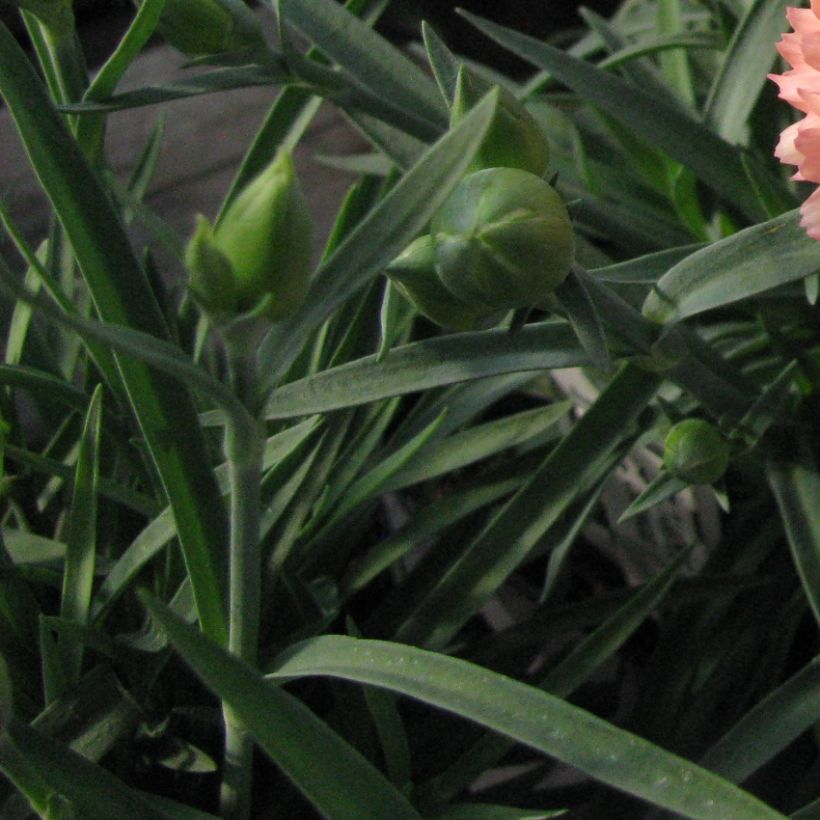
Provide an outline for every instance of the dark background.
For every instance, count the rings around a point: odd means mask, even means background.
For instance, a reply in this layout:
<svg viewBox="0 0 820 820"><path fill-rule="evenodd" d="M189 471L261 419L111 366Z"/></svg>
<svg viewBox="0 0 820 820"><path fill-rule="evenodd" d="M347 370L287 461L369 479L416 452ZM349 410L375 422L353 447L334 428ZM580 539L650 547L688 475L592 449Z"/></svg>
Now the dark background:
<svg viewBox="0 0 820 820"><path fill-rule="evenodd" d="M505 72L519 76L527 72L527 67L490 42L455 13L454 9L458 6L499 23L540 38L550 37L582 25L576 7L583 5L607 17L617 7L619 0L586 0L582 3L571 0L459 0L453 3L446 0L394 0L379 27L382 32L393 40L401 41L418 37L420 20L427 20L454 50L489 64ZM80 33L90 64L95 65L104 60L133 14L133 4L128 0L75 0L75 9ZM24 39L16 9L0 0L0 18Z"/></svg>

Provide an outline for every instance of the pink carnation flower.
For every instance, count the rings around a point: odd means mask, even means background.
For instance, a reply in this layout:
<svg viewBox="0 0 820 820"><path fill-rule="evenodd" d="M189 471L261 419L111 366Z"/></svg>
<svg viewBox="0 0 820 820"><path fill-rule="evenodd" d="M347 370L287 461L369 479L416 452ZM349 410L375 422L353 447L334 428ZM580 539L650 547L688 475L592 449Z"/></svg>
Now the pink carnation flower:
<svg viewBox="0 0 820 820"><path fill-rule="evenodd" d="M793 179L820 183L820 0L811 0L811 9L788 8L786 14L794 32L785 33L777 46L778 51L792 68L782 74L769 74L770 79L779 85L779 96L806 115L801 120L784 129L774 153L782 162L798 166ZM820 187L801 206L801 225L811 238L820 241Z"/></svg>

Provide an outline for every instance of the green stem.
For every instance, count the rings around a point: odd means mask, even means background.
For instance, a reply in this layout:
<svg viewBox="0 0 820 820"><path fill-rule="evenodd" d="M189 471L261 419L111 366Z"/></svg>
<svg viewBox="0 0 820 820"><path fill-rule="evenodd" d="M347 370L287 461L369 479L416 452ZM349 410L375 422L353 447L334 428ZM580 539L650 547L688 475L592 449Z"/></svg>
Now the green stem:
<svg viewBox="0 0 820 820"><path fill-rule="evenodd" d="M230 488L229 630L228 647L230 652L253 667L257 662L261 585L260 580L261 569L259 547L260 511L260 489L264 435L261 421L249 427L228 424L225 435L225 453L228 465ZM225 748L221 803L222 816L228 820L246 820L250 817L251 805L253 740L228 706L223 711L225 726ZM255 352L249 353L228 342L227 346L231 379L235 394L250 410L256 406Z"/></svg>

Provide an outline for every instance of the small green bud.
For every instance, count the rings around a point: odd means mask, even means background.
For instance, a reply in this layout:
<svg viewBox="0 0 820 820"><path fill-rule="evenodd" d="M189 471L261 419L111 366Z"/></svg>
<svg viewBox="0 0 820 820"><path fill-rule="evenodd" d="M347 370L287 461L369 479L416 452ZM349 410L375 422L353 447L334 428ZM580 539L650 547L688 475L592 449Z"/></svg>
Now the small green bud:
<svg viewBox="0 0 820 820"><path fill-rule="evenodd" d="M548 183L531 173L511 168L490 168L469 175L459 184L434 217L432 224L436 269L444 286L463 303L485 311L530 307L545 299L566 276L574 259L574 237L568 213L559 195Z"/></svg>
<svg viewBox="0 0 820 820"><path fill-rule="evenodd" d="M190 274L189 286L196 300L205 311L217 319L235 314L237 307L237 297L233 270L229 260L215 243L212 226L204 216L199 215L194 234L187 244L185 251L185 262Z"/></svg>
<svg viewBox="0 0 820 820"><path fill-rule="evenodd" d="M267 48L260 24L252 10L241 0L166 0L158 27L164 38L175 48L192 57L211 56L242 52L255 53Z"/></svg>
<svg viewBox="0 0 820 820"><path fill-rule="evenodd" d="M549 162L550 150L547 138L534 118L509 90L500 86L500 94L494 118L469 170L473 171L496 167L516 168L541 176L546 172ZM464 65L459 70L455 94L450 114L450 126L458 124L489 90L489 86L469 71Z"/></svg>
<svg viewBox="0 0 820 820"><path fill-rule="evenodd" d="M441 282L435 270L432 236L424 235L415 240L386 268L386 273L401 293L424 315L435 323L450 330L461 331L473 330L486 324L487 310L477 310L463 303L451 294Z"/></svg>
<svg viewBox="0 0 820 820"><path fill-rule="evenodd" d="M707 421L699 419L687 419L674 425L666 437L664 445L664 466L670 474L691 484L709 484L718 480L726 471L729 461L729 446L716 427Z"/></svg>
<svg viewBox="0 0 820 820"><path fill-rule="evenodd" d="M269 166L244 188L229 206L213 233L214 243L231 264L238 310L243 312L252 310L264 296L271 295L270 305L264 314L274 321L288 317L300 307L308 290L312 247L313 225L306 200L299 185L291 155L284 151L279 153Z"/></svg>

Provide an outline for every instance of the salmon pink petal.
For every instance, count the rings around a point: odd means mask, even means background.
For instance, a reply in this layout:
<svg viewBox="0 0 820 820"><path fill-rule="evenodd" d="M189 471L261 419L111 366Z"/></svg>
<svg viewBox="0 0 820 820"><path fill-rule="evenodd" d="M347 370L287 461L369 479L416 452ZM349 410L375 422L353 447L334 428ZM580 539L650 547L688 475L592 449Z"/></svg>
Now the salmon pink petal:
<svg viewBox="0 0 820 820"><path fill-rule="evenodd" d="M799 171L803 179L820 183L820 128L799 128L795 143L796 151L804 156L803 160L799 162Z"/></svg>
<svg viewBox="0 0 820 820"><path fill-rule="evenodd" d="M782 163L795 165L799 165L804 158L803 154L798 151L795 144L801 122L795 122L782 131L778 144L775 149L774 154Z"/></svg>
<svg viewBox="0 0 820 820"><path fill-rule="evenodd" d="M786 33L776 45L777 50L782 57L795 69L806 67L806 62L803 55L803 46L801 37L793 33Z"/></svg>
<svg viewBox="0 0 820 820"><path fill-rule="evenodd" d="M788 7L786 11L787 18L795 32L802 35L809 34L820 33L820 18L813 10Z"/></svg>
<svg viewBox="0 0 820 820"><path fill-rule="evenodd" d="M801 38L800 48L800 52L805 63L813 69L820 70L820 32L817 35Z"/></svg>
<svg viewBox="0 0 820 820"><path fill-rule="evenodd" d="M768 75L780 88L779 97L800 110L807 112L809 107L800 95L801 91L812 93L820 93L820 71L807 70L803 71L789 71L781 75Z"/></svg>
<svg viewBox="0 0 820 820"><path fill-rule="evenodd" d="M816 189L805 201L800 209L802 218L800 223L810 238L820 241L820 189Z"/></svg>

